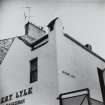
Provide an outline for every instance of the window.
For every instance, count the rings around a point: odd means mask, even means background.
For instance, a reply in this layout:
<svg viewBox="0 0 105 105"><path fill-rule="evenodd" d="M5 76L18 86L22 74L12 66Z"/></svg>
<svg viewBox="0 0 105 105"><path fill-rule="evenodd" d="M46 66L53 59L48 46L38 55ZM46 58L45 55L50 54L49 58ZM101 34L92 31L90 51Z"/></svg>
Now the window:
<svg viewBox="0 0 105 105"><path fill-rule="evenodd" d="M32 83L36 81L37 81L38 77L38 58L36 56L36 58L31 60L30 63L30 83Z"/></svg>

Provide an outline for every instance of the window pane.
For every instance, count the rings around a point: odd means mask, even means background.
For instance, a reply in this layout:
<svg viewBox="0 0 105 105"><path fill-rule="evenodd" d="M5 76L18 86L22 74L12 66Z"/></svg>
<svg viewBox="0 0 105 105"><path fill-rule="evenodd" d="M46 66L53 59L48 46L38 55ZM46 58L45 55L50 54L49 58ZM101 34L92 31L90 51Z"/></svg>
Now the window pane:
<svg viewBox="0 0 105 105"><path fill-rule="evenodd" d="M37 72L34 71L30 73L30 83L34 83L33 82L37 81Z"/></svg>
<svg viewBox="0 0 105 105"><path fill-rule="evenodd" d="M30 83L32 83L36 81L37 81L38 75L37 71L38 73L38 58L36 58L30 61Z"/></svg>

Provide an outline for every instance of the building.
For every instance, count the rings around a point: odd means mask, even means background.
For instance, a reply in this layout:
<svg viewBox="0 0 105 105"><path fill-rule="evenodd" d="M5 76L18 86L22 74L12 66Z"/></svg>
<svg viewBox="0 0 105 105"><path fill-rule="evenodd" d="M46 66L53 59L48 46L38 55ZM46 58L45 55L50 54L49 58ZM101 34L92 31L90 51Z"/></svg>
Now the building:
<svg viewBox="0 0 105 105"><path fill-rule="evenodd" d="M57 18L53 20L48 24L49 31L47 35L44 30L40 28L29 22L25 26L25 35L13 38L1 40L0 43L0 60L1 64L0 69L1 70L0 77L0 105L17 105L21 104L28 105L36 105L34 104L41 105L78 105L104 105L105 100L105 96L104 77L105 60L98 55L92 51L91 46L87 45L85 46L67 34L63 32L63 26L61 20Z"/></svg>

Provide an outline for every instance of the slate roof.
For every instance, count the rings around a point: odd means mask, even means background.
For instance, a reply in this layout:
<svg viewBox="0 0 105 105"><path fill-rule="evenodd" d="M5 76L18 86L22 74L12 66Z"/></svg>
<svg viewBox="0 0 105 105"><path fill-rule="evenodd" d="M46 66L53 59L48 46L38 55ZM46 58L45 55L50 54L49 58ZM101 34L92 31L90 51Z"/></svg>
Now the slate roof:
<svg viewBox="0 0 105 105"><path fill-rule="evenodd" d="M48 34L46 38L46 35L41 38L37 40L34 38L28 35L22 35L24 36L20 36L6 39L0 40L0 64L1 64L9 50L12 44L15 39L16 38L20 39L23 43L32 48L35 44L36 44L41 40L42 41L47 38L48 38Z"/></svg>
<svg viewBox="0 0 105 105"><path fill-rule="evenodd" d="M30 47L31 47L32 44L36 42L34 41L38 40L33 37L29 35L28 34L28 29L29 31L28 27L29 29L29 24L30 24L39 29L39 30L43 30L41 31L46 32L42 29L41 29L37 26L29 22L25 25L25 35L11 38L0 40L0 64L1 64L5 57L8 51L12 44L16 37L17 38L18 38L23 42Z"/></svg>
<svg viewBox="0 0 105 105"><path fill-rule="evenodd" d="M24 42L24 43L30 47L32 46L30 45L36 41L36 39L28 35L24 35L24 36L17 37Z"/></svg>
<svg viewBox="0 0 105 105"><path fill-rule="evenodd" d="M1 64L9 49L13 42L15 38L10 38L8 39L0 40L0 64Z"/></svg>

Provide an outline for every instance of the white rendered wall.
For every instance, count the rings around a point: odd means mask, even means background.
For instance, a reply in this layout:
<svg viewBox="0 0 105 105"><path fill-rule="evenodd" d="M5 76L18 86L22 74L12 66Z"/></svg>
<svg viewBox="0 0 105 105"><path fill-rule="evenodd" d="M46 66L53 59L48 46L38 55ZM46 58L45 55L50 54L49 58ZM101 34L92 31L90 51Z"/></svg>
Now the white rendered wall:
<svg viewBox="0 0 105 105"><path fill-rule="evenodd" d="M16 91L21 89L29 85L30 85L29 82L29 72L30 68L29 65L30 55L31 51L30 53L30 48L25 45L22 41L17 38L16 38L13 43L8 52L5 58L4 59L3 63L1 64L0 71L1 71L0 76L0 97L7 95L8 95L11 93L17 92Z"/></svg>
<svg viewBox="0 0 105 105"><path fill-rule="evenodd" d="M102 61L85 50L72 41L66 38L63 33L62 23L61 22L59 18L56 22L55 27L56 33L57 49L57 59L59 80L59 93L61 93L73 91L81 89L88 88L90 89L90 94L91 98L98 99L96 100L103 101L99 82L99 80L97 71L97 67L104 69L105 67L105 62ZM65 74L68 73L69 75Z"/></svg>
<svg viewBox="0 0 105 105"><path fill-rule="evenodd" d="M32 103L34 105L36 102L39 105L57 105L58 103L57 98L59 94L58 91L58 81L57 68L56 53L56 49L55 36L54 32L50 32L49 30L49 37L48 35L49 41L46 45L45 45L40 48L39 48L34 51L32 51L32 53L31 58L36 57L38 57L38 82L34 84L33 83L33 87L36 87L36 90L34 90L35 94L33 98Z"/></svg>
<svg viewBox="0 0 105 105"><path fill-rule="evenodd" d="M21 40L17 39L14 41L5 59L0 68L1 71L0 76L0 100L2 96L3 97L7 96L10 94L16 94L14 93L23 89L27 89L29 87L33 87L32 94L22 97L18 98L21 99L25 98L25 102L24 105L36 105L34 104L41 105L58 105L57 96L58 98L58 87L57 68L56 55L55 38L54 34L49 32L49 42L43 46L39 48L32 51L31 50L31 49L24 44ZM38 57L38 81L34 82L30 84L30 63L29 61L37 57ZM18 100L14 98L11 102ZM5 103L1 105L5 105L7 103Z"/></svg>

